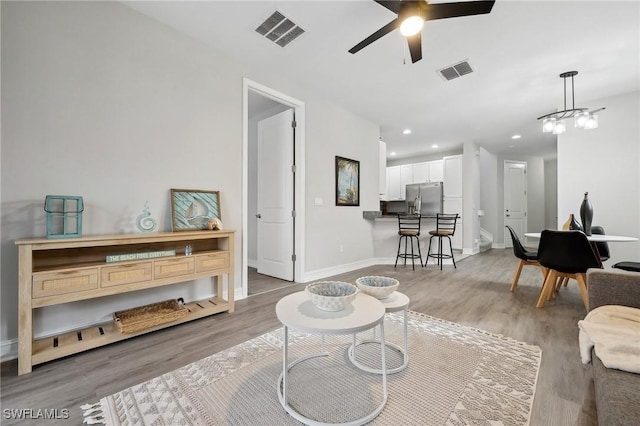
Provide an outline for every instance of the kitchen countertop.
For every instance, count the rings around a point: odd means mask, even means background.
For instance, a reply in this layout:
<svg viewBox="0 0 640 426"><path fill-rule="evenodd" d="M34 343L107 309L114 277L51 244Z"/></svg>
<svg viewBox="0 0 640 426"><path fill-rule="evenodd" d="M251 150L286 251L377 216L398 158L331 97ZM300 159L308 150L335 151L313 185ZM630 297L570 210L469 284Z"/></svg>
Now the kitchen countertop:
<svg viewBox="0 0 640 426"><path fill-rule="evenodd" d="M407 213L390 213L384 214L380 211L363 211L363 219L392 219L397 220L398 215L403 214ZM422 216L423 219L436 219L436 215L430 216Z"/></svg>

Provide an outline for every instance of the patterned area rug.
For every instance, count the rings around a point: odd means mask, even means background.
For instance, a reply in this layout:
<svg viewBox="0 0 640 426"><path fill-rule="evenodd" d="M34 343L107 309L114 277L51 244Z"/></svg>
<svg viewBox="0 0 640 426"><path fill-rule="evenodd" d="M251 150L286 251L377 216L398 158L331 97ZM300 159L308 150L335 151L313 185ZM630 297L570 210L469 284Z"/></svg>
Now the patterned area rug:
<svg viewBox="0 0 640 426"><path fill-rule="evenodd" d="M541 357L540 348L504 337L410 311L408 316L409 364L405 370L388 376L388 400L384 409L370 424L379 425L528 425ZM99 403L85 405L85 422L115 425L294 425L300 424L285 412L278 400L276 385L282 366L283 329L278 329L159 377L104 398ZM364 372L354 367L346 355L352 336L325 336L325 347L330 356L311 358L290 369L288 387L289 403L304 415L322 422L349 422L371 412L383 401L381 376ZM290 333L290 360L322 350L320 336ZM380 345L364 343L357 347L357 361L373 368L380 367ZM401 314L386 314L385 333L387 340L402 346L403 318ZM387 368L401 365L402 359L397 350L386 348ZM371 339L372 331L358 334L358 339Z"/></svg>

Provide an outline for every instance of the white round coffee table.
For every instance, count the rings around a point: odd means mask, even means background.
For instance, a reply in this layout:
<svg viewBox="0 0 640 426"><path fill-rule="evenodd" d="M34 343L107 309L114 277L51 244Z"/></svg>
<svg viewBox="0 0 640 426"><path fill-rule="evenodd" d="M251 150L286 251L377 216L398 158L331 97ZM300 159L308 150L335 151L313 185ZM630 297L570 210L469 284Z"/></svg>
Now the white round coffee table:
<svg viewBox="0 0 640 426"><path fill-rule="evenodd" d="M277 384L278 397L283 408L295 419L308 425L322 425L326 424L302 415L288 403L287 392L287 378L289 370L299 363L309 359L329 355L326 351L301 357L290 364L288 360L289 342L288 334L290 329L310 334L331 335L352 334L364 331L380 325L381 356L382 370L382 390L383 396L381 404L373 411L364 417L340 424L352 426L365 424L375 418L382 410L386 404L388 398L385 352L384 347L384 323L385 307L378 299L359 293L349 307L341 311L333 312L319 310L311 301L304 291L287 295L276 304L276 315L284 327L283 370L279 377Z"/></svg>
<svg viewBox="0 0 640 426"><path fill-rule="evenodd" d="M404 328L403 333L403 347L387 341L382 344L397 350L402 356L403 362L400 366L390 369L384 366L387 374L392 374L404 370L408 364L408 352L407 348L408 344L407 313L410 298L404 294L396 291L384 299L379 299L385 308L386 313L403 311ZM363 370L371 373L382 374L383 370L370 367L358 362L356 356L356 348L361 345L366 344L381 344L381 341L375 337L375 328L373 329L374 335L373 339L363 340L356 344L356 333L353 334L353 343L349 348L348 352L349 358L354 365Z"/></svg>

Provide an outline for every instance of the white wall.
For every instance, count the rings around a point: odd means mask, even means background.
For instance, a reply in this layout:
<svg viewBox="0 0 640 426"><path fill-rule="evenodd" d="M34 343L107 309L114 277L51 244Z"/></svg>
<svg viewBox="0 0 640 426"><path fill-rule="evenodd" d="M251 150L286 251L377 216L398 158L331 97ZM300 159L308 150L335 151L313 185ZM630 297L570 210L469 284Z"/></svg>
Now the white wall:
<svg viewBox="0 0 640 426"><path fill-rule="evenodd" d="M594 210L593 224L603 226L608 234L640 237L640 129L639 125L640 109L640 91L593 101L584 107L592 108L607 107L599 115L599 128L592 130L575 129L569 125L565 134L558 137L558 227L566 220L570 213L574 213L579 219L579 209L584 193L588 191ZM632 243L609 243L611 257L605 266L626 260L640 261L640 242Z"/></svg>
<svg viewBox="0 0 640 426"><path fill-rule="evenodd" d="M240 288L242 215L242 77L246 77L305 102L307 114L305 189L307 196L306 271L319 271L372 259L373 246L370 224L362 218L362 210L378 209L378 126L326 101L289 80L248 69L187 36L115 2L2 2L2 100L1 273L1 328L2 354L17 335L17 258L16 239L45 235L43 203L47 194L78 195L85 197L84 235L135 231L134 221L148 199L152 215L158 220L160 231L170 230L169 188L215 189L221 192L222 218L226 229L236 229L236 289ZM38 310L35 320L37 334L41 335L107 318L112 311L181 295L188 301L211 291L207 282L198 282ZM361 160L361 207L334 207L334 154ZM319 207L313 205L313 196L322 196L326 203ZM346 252L339 254L338 245L343 244Z"/></svg>
<svg viewBox="0 0 640 426"><path fill-rule="evenodd" d="M497 192L498 184L498 164L497 155L490 152L483 148L480 148L480 180L481 184L480 195L480 209L484 210L485 215L480 218L480 226L494 236L494 242L497 235L502 235L502 229L498 229L498 215L501 211L501 206L499 209Z"/></svg>
<svg viewBox="0 0 640 426"><path fill-rule="evenodd" d="M544 170L545 220L545 229L558 229L558 202L557 195L558 191L557 158L544 160Z"/></svg>
<svg viewBox="0 0 640 426"><path fill-rule="evenodd" d="M480 190L481 186L480 171L480 151L476 144L472 142L465 142L463 148L463 221L463 253L468 254L475 254L479 252L480 227L480 221L477 212L480 207Z"/></svg>

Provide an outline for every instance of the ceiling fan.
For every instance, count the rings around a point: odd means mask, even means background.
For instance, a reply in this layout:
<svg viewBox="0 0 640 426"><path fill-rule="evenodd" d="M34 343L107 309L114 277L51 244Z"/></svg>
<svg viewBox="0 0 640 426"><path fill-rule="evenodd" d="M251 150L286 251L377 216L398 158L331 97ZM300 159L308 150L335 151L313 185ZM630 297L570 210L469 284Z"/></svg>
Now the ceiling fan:
<svg viewBox="0 0 640 426"><path fill-rule="evenodd" d="M354 54L385 35L399 28L407 38L412 61L414 63L422 59L421 36L421 29L425 21L490 13L495 1L475 1L448 3L438 3L430 4L425 0L373 0L378 4L397 14L397 18L381 28L349 50L350 53Z"/></svg>

